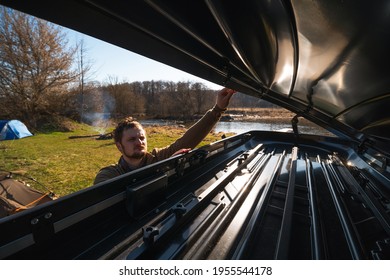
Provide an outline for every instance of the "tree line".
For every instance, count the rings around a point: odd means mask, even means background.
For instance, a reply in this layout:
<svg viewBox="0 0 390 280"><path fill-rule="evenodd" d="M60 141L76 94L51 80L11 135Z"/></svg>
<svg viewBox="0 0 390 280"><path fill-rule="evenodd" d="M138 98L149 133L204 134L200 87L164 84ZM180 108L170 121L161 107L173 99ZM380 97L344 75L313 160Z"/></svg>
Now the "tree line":
<svg viewBox="0 0 390 280"><path fill-rule="evenodd" d="M38 128L57 116L66 117L83 122L92 122L97 116L107 118L120 118L124 116L160 118L189 118L202 114L215 103L215 91L210 89L202 83L190 81L181 82L163 81L159 80L155 81L119 82L117 78L109 76L106 82L93 81L89 76L92 65L87 62L87 52L82 41L75 46L69 46L65 35L60 27L34 17L0 6L0 102L1 106L0 119L18 119L26 123L31 128ZM262 107L271 105L256 98L241 94L237 94L231 103L231 107Z"/></svg>
<svg viewBox="0 0 390 280"><path fill-rule="evenodd" d="M126 116L131 116L137 118L157 118L190 119L203 114L215 104L216 91L209 88L202 83L190 81L183 82L161 81L163 80L151 81L124 82L118 83L111 81L101 85L94 83L85 87L82 99L81 94L76 88L72 93L67 95L72 100L67 108L72 108L72 111L68 111L67 117L78 118L84 122L90 122L95 119L108 118L112 118L117 119ZM232 99L230 107L240 108L272 106L272 104L244 94L238 94Z"/></svg>

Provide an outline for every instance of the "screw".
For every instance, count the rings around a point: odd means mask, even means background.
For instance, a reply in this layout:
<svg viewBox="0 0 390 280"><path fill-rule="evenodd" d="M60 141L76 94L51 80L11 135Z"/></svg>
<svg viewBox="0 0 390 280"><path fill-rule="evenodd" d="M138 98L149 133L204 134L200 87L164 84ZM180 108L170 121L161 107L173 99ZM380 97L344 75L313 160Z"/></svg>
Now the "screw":
<svg viewBox="0 0 390 280"><path fill-rule="evenodd" d="M44 217L46 219L50 219L52 217L52 213L49 212L45 214Z"/></svg>

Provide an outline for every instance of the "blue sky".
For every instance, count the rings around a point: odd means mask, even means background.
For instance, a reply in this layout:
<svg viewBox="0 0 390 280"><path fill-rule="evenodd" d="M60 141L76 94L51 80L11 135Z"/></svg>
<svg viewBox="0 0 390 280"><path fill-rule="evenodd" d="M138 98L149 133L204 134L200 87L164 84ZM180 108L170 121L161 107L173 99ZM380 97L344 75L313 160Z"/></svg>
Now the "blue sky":
<svg viewBox="0 0 390 280"><path fill-rule="evenodd" d="M162 80L178 82L183 81L201 82L211 89L220 89L222 87L182 71L129 51L115 46L105 42L83 34L68 29L64 29L68 36L71 46L82 39L86 50L86 59L90 61L92 65L92 80L103 82L107 81L109 76L117 78L119 82L124 81L132 82L135 81Z"/></svg>

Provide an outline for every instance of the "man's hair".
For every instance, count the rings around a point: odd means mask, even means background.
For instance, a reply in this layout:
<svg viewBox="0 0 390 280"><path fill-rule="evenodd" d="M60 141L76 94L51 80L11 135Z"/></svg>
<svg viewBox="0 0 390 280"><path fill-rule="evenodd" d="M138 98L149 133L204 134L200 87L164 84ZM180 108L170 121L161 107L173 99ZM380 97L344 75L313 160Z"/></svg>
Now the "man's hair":
<svg viewBox="0 0 390 280"><path fill-rule="evenodd" d="M113 132L114 141L117 142L121 142L122 136L123 136L123 132L125 129L129 129L134 128L143 129L142 125L137 121L135 121L132 117L128 117L123 120L119 122Z"/></svg>

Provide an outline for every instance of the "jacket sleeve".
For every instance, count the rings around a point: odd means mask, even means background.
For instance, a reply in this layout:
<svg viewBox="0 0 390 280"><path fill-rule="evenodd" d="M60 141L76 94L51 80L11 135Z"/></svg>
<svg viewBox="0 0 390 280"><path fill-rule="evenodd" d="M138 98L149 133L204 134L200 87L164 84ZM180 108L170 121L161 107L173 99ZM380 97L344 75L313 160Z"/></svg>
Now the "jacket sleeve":
<svg viewBox="0 0 390 280"><path fill-rule="evenodd" d="M121 170L115 165L111 165L101 169L97 174L94 180L94 184L96 184L105 181L123 174L124 173L119 171Z"/></svg>
<svg viewBox="0 0 390 280"><path fill-rule="evenodd" d="M198 121L186 131L184 135L169 146L160 149L156 148L151 153L156 157L158 161L171 157L174 153L181 149L185 148L189 148L194 149L207 135L212 129L219 120L223 111L216 106L214 106L212 110L207 111L205 115Z"/></svg>

